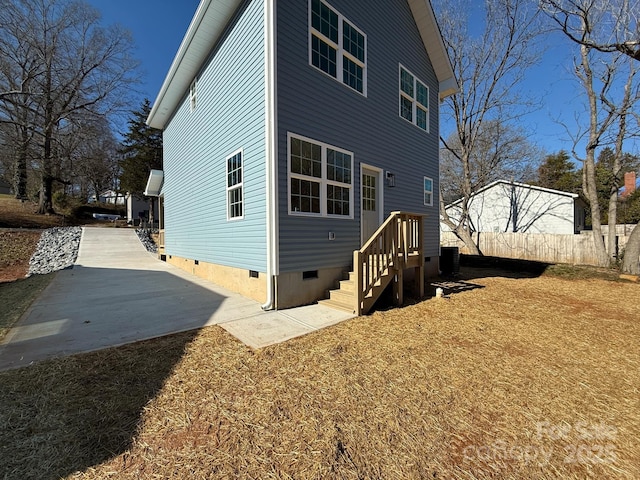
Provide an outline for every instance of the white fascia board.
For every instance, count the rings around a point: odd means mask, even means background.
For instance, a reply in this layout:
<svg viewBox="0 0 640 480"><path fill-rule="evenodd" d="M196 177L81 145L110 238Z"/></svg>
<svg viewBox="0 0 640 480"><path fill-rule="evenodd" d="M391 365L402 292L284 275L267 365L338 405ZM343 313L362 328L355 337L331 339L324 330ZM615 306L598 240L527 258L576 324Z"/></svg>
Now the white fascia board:
<svg viewBox="0 0 640 480"><path fill-rule="evenodd" d="M202 0L183 39L147 119L147 124L154 128L163 129L175 110L204 63L226 28L240 4L243 0Z"/></svg>
<svg viewBox="0 0 640 480"><path fill-rule="evenodd" d="M439 97L441 101L448 96L457 93L459 89L451 64L433 9L429 0L408 0L409 5L423 42L425 48L429 56L439 83Z"/></svg>

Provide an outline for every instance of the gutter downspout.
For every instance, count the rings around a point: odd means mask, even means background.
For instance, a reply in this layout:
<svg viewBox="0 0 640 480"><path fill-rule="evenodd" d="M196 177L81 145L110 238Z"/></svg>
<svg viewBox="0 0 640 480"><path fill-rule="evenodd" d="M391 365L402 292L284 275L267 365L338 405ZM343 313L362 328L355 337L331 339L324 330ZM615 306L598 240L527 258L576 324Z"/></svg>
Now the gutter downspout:
<svg viewBox="0 0 640 480"><path fill-rule="evenodd" d="M275 308L275 283L278 267L278 216L277 187L277 163L276 88L276 45L275 0L264 0L265 70L265 144L266 156L265 160L266 170L266 213L267 295L266 303L262 306L262 310L271 310Z"/></svg>

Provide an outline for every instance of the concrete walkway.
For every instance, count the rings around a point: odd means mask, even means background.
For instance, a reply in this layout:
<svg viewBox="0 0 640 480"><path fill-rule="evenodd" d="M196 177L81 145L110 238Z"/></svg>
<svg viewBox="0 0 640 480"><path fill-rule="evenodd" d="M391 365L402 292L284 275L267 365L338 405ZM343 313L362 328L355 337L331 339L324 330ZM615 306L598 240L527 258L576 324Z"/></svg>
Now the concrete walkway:
<svg viewBox="0 0 640 480"><path fill-rule="evenodd" d="M338 323L354 316L320 305L314 305L278 311L264 312L256 302L162 262L144 249L133 230L127 229L85 227L83 231L78 258L73 268L59 272L50 284L0 344L0 370L22 366L46 359L105 348L217 324L250 347L258 348L277 343Z"/></svg>

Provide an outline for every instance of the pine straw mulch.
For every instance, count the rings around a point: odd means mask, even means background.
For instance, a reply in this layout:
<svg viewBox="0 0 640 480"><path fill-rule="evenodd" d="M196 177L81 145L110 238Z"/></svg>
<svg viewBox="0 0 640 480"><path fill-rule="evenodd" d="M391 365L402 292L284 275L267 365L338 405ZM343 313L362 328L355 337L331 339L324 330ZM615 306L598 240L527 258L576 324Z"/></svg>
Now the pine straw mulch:
<svg viewBox="0 0 640 480"><path fill-rule="evenodd" d="M521 279L495 276L473 279L478 288L353 320L283 344L253 352L217 327L41 364L0 374L0 478L148 479L157 478L318 478L367 479L470 478L640 478L640 376L638 284L544 277Z"/></svg>

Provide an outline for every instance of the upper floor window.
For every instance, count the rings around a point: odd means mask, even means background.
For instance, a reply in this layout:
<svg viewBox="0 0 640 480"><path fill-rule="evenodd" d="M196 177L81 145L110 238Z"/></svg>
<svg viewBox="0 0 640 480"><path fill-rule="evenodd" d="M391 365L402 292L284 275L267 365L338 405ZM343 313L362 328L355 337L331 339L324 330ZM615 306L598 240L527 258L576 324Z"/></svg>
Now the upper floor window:
<svg viewBox="0 0 640 480"><path fill-rule="evenodd" d="M366 37L363 33L325 2L321 0L310 0L310 64L353 89L366 96Z"/></svg>
<svg viewBox="0 0 640 480"><path fill-rule="evenodd" d="M433 204L433 181L432 179L428 177L424 177L424 205L428 206L432 206Z"/></svg>
<svg viewBox="0 0 640 480"><path fill-rule="evenodd" d="M243 218L243 165L242 152L241 150L226 159L227 184L227 216L228 220L235 219L239 219Z"/></svg>
<svg viewBox="0 0 640 480"><path fill-rule="evenodd" d="M417 126L423 130L429 132L429 91L427 86L406 69L402 66L400 66L399 88L400 92L399 97L400 101L399 108L399 113L401 117Z"/></svg>
<svg viewBox="0 0 640 480"><path fill-rule="evenodd" d="M195 110L196 106L197 94L197 81L195 78L191 83L189 91L190 105L191 113Z"/></svg>
<svg viewBox="0 0 640 480"><path fill-rule="evenodd" d="M353 153L313 140L289 134L289 213L302 215L335 216L353 218L353 182L352 178L353 166Z"/></svg>

